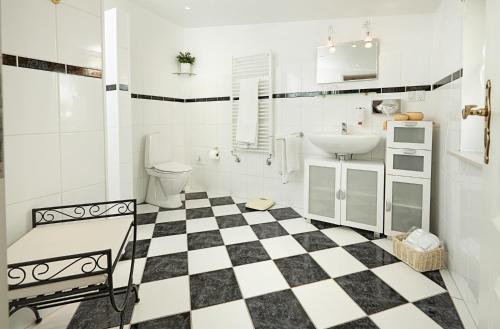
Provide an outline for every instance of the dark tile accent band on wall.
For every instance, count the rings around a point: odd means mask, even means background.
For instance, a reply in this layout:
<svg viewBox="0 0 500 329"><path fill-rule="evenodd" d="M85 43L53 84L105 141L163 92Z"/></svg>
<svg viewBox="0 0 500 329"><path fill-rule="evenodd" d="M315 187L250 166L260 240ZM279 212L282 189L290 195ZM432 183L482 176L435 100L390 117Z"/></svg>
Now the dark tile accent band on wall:
<svg viewBox="0 0 500 329"><path fill-rule="evenodd" d="M117 84L113 84L111 85L106 85L106 91L115 91L117 86L115 85Z"/></svg>
<svg viewBox="0 0 500 329"><path fill-rule="evenodd" d="M6 54L2 54L2 62L4 65L15 66L23 68L47 71L52 72L69 74L83 76L95 78L102 78L102 70L93 68L88 68L71 65L43 60L12 55Z"/></svg>
<svg viewBox="0 0 500 329"><path fill-rule="evenodd" d="M2 61L3 65L16 66L17 66L17 57L12 55L4 54L2 54Z"/></svg>
<svg viewBox="0 0 500 329"><path fill-rule="evenodd" d="M102 71L97 69L87 68L69 65L67 65L67 72L68 74L77 75L95 78L102 78Z"/></svg>
<svg viewBox="0 0 500 329"><path fill-rule="evenodd" d="M446 85L447 84L459 79L463 77L463 68L453 73L448 75L437 82L433 84L433 90L437 89Z"/></svg>
<svg viewBox="0 0 500 329"><path fill-rule="evenodd" d="M128 91L129 89L128 85L124 84L119 84L119 90L122 91Z"/></svg>
<svg viewBox="0 0 500 329"><path fill-rule="evenodd" d="M66 73L66 69L64 64L41 60L22 57L18 57L18 67L47 71L61 73Z"/></svg>
<svg viewBox="0 0 500 329"><path fill-rule="evenodd" d="M433 88L429 85L422 85L420 86L407 86L406 89L407 92L416 91L431 91L432 89Z"/></svg>

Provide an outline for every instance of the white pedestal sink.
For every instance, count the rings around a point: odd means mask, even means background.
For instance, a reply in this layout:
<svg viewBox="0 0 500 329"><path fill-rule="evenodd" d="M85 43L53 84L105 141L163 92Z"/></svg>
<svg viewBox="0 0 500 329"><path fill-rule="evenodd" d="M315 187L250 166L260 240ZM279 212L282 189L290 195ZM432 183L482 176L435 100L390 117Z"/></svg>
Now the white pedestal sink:
<svg viewBox="0 0 500 329"><path fill-rule="evenodd" d="M312 133L308 135L309 140L316 146L331 155L361 154L367 153L373 150L378 144L381 138L381 135L371 134L342 134L329 132Z"/></svg>

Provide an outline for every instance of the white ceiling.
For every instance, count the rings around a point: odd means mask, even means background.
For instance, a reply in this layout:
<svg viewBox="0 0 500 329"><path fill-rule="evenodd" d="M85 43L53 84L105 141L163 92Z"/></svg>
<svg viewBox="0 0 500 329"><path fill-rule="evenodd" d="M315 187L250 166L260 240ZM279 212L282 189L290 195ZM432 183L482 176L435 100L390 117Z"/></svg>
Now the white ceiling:
<svg viewBox="0 0 500 329"><path fill-rule="evenodd" d="M139 5L156 13L183 27L196 27L263 23L329 19L347 17L389 16L396 15L432 13L436 10L441 0L130 0ZM186 10L185 6L189 6L192 10Z"/></svg>

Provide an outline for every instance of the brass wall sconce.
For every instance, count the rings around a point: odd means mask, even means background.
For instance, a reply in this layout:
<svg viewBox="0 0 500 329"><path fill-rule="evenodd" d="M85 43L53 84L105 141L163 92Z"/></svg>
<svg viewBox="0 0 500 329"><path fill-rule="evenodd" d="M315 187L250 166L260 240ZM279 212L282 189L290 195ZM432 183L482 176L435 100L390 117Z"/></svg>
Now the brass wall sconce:
<svg viewBox="0 0 500 329"><path fill-rule="evenodd" d="M484 156L484 160L485 164L489 164L489 157L491 138L491 133L490 129L491 121L491 93L492 85L491 80L488 80L486 84L486 91L485 108L478 108L477 105L466 105L462 112L462 117L465 121L471 115L477 116L481 116L485 117L484 140L485 152Z"/></svg>

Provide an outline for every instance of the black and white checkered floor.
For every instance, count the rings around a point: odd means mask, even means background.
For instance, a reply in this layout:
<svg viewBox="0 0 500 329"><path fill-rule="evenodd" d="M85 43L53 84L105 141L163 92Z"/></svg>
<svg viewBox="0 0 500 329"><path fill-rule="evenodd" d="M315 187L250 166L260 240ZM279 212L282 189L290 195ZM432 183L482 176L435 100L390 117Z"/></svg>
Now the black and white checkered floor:
<svg viewBox="0 0 500 329"><path fill-rule="evenodd" d="M235 204L231 197L209 198L205 192L185 194L185 203L181 209L169 210L146 204L139 206L138 251L134 281L139 284L140 303L130 306L125 319L132 329L169 328L181 329L312 328L379 328L383 329L420 328L430 329L435 328L457 329L463 327L439 271L422 274L414 271L389 253L389 240L374 240L371 233L314 221L310 224L291 208L278 208L262 212L248 211L243 204ZM109 328L119 325L119 317L111 309L106 299L81 303L68 328ZM124 255L117 271L125 273L130 262L129 249Z"/></svg>

